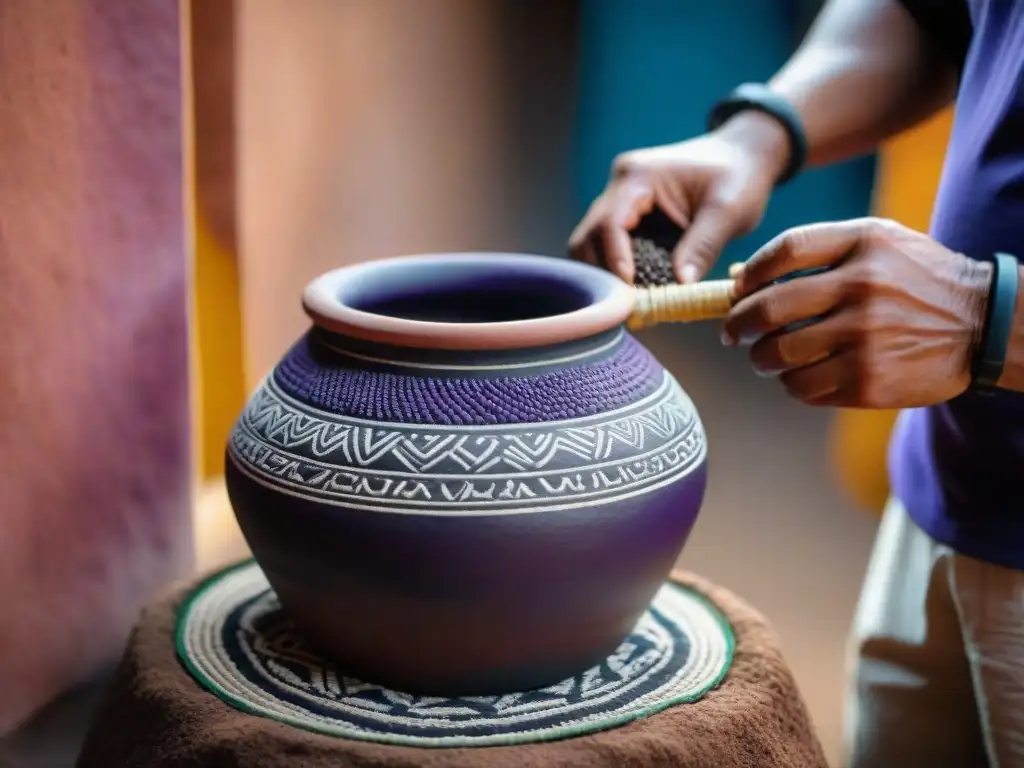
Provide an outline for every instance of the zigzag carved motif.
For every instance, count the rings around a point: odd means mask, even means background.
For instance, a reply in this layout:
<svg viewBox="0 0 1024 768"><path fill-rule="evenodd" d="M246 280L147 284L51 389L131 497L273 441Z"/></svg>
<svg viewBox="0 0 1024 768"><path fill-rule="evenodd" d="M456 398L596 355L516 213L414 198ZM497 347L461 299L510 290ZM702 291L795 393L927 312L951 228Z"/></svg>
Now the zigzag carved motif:
<svg viewBox="0 0 1024 768"><path fill-rule="evenodd" d="M625 454L640 453L665 442L695 426L696 415L685 399L678 397L674 386L643 411L629 413L607 423L580 427L562 426L544 432L544 424L537 424L535 431L469 431L464 429L405 425L398 429L319 418L299 410L265 385L254 395L242 416L245 426L254 434L277 448L359 468L368 468L395 463L414 473L430 473L441 468L475 474L543 470L555 462L583 467Z"/></svg>

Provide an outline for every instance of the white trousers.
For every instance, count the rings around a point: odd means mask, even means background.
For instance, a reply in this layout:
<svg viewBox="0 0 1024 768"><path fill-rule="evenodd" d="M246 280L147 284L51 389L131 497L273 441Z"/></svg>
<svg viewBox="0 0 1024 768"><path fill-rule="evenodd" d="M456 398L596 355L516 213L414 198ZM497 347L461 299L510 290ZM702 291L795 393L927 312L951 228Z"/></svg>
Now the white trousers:
<svg viewBox="0 0 1024 768"><path fill-rule="evenodd" d="M934 541L911 521L901 503L891 499L883 516L860 599L851 639L851 673L847 710L844 766L853 768L1024 768L1024 573L965 557Z"/></svg>

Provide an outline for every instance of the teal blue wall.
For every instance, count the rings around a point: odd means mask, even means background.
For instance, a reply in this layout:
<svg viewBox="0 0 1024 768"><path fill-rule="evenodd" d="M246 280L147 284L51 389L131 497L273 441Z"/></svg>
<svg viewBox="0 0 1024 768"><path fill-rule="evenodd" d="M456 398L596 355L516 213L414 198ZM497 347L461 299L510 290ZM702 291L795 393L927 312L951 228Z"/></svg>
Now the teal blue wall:
<svg viewBox="0 0 1024 768"><path fill-rule="evenodd" d="M578 211L579 216L605 185L611 160L622 150L675 141L701 133L709 106L740 82L767 80L796 47L808 0L583 0L581 7L581 60L575 167ZM778 191L759 230L733 244L722 259L718 273L730 262L746 258L757 246L788 227L811 221L850 218L867 214L875 164L870 158L831 168L812 171Z"/></svg>

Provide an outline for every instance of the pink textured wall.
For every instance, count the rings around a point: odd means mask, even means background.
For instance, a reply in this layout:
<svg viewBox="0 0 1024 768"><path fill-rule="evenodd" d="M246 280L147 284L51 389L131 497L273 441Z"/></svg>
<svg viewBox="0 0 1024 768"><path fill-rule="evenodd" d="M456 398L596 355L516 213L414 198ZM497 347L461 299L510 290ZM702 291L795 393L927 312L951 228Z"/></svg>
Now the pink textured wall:
<svg viewBox="0 0 1024 768"><path fill-rule="evenodd" d="M179 9L176 0L4 0L0 5L0 369L0 703L0 733L4 733L60 691L116 657L142 600L189 565L191 554L186 240L183 213Z"/></svg>

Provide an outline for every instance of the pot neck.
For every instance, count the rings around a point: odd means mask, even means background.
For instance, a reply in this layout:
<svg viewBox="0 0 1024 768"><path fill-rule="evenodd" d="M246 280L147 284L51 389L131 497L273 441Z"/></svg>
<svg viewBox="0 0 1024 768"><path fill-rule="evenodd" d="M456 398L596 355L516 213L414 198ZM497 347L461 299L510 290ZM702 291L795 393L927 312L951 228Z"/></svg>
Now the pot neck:
<svg viewBox="0 0 1024 768"><path fill-rule="evenodd" d="M623 325L634 308L635 295L631 287L607 272L572 260L517 254L466 253L410 256L360 264L328 272L313 280L304 291L303 305L315 326L330 333L383 345L428 350L431 359L439 346L451 351L473 351L470 360L489 359L491 351L508 350L514 358L535 357L542 348L567 346Z"/></svg>
<svg viewBox="0 0 1024 768"><path fill-rule="evenodd" d="M623 325L576 340L550 345L491 351L467 350L439 350L397 346L363 340L314 326L309 332L310 344L323 354L335 359L338 365L348 367L424 377L483 378L532 377L574 366L597 363L613 355L628 337Z"/></svg>

